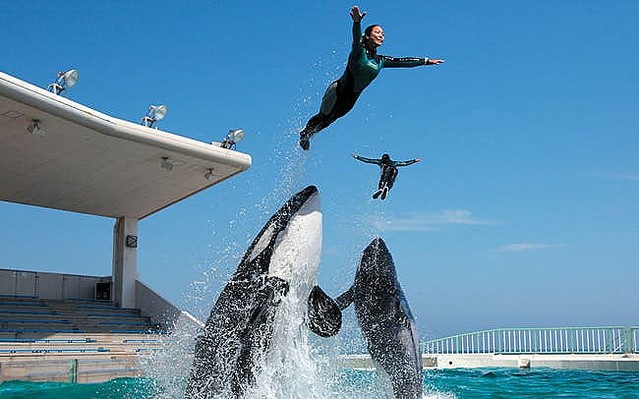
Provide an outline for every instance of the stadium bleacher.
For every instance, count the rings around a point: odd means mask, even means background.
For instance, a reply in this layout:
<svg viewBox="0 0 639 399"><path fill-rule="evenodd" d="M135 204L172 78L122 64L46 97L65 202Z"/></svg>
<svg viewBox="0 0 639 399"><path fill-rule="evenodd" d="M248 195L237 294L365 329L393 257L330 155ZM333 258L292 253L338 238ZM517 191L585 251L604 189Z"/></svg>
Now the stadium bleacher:
<svg viewBox="0 0 639 399"><path fill-rule="evenodd" d="M85 300L41 300L34 298L3 296L0 300L0 381L13 380L89 382L104 381L114 377L139 376L139 354L151 353L162 349L167 340L167 334L154 324L137 309L118 308L109 302Z"/></svg>

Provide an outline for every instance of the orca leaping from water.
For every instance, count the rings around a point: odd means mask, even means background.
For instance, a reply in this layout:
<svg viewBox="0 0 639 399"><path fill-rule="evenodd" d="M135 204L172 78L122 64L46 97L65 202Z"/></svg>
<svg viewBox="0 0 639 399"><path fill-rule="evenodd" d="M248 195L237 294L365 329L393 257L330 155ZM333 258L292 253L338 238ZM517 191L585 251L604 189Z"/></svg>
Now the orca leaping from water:
<svg viewBox="0 0 639 399"><path fill-rule="evenodd" d="M353 302L360 327L367 343L369 352L379 372L389 380L395 399L419 399L423 397L422 378L422 359L419 347L419 337L412 314L398 280L393 259L384 241L380 238L375 238L364 250L355 277L354 283L350 289L336 299L340 308L345 309Z"/></svg>
<svg viewBox="0 0 639 399"><path fill-rule="evenodd" d="M287 295L303 296L306 308L306 322L310 330L323 337L335 335L341 327L341 312L336 303L316 285L321 248L322 220L318 192L315 186L309 186L292 197L271 217L254 240L243 257L236 271L220 294L201 334L196 341L194 361L185 394L186 398L240 397L253 384L261 362L270 347L278 306Z"/></svg>

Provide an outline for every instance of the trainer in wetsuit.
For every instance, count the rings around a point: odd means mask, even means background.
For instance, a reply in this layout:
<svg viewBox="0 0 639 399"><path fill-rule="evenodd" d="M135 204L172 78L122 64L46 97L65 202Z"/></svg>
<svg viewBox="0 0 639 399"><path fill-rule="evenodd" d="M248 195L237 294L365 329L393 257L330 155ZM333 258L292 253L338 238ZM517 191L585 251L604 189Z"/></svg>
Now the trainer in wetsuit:
<svg viewBox="0 0 639 399"><path fill-rule="evenodd" d="M414 67L424 65L434 65L441 64L445 60L438 59L406 57L396 58L377 54L377 48L384 43L384 33L381 25L371 25L366 28L363 37L361 33L361 21L367 13L361 13L358 6L353 6L350 14L353 20L353 40L352 49L349 55L346 69L343 75L329 86L323 97L319 113L312 117L300 133L300 146L305 150L309 149L311 137L351 110L362 91L372 82L383 68Z"/></svg>
<svg viewBox="0 0 639 399"><path fill-rule="evenodd" d="M378 189L371 198L376 199L381 195L381 199L384 200L392 187L398 173L397 167L406 166L419 162L423 159L419 158L405 161L393 161L388 154L383 154L380 159L375 159L363 157L355 154L351 154L354 158L362 162L376 164L380 166L380 179L378 185Z"/></svg>

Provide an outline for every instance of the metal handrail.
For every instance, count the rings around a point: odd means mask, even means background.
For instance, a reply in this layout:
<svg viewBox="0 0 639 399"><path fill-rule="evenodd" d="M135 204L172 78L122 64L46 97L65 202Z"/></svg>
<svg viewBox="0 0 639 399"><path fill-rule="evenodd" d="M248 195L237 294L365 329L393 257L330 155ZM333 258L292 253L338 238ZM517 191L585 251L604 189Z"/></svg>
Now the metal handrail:
<svg viewBox="0 0 639 399"><path fill-rule="evenodd" d="M639 327L609 326L605 327L569 327L547 328L505 328L486 330L461 334L432 340L422 341L420 345L423 354L466 354L481 353L504 354L611 354L638 353Z"/></svg>

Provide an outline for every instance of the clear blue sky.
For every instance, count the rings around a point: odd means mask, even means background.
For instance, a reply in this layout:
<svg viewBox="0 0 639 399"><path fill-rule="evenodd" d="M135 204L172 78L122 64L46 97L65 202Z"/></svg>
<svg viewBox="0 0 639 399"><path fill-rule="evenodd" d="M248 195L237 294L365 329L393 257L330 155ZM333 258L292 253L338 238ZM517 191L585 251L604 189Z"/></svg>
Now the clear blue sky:
<svg viewBox="0 0 639 399"><path fill-rule="evenodd" d="M139 222L138 270L142 280L175 303L203 316L260 226L289 195L310 183L319 186L324 212L324 243L319 282L334 295L350 286L361 250L376 233L385 239L394 256L401 281L423 336L430 337L488 328L520 326L638 325L639 294L639 54L637 50L639 2L575 0L523 2L503 1L451 1L363 2L358 5L368 13L363 24L378 23L385 28L386 42L378 52L396 56L444 57L444 65L402 70L384 70L360 98L353 111L317 136L306 155L297 148L297 131L318 108L325 86L342 73L350 45L350 2L244 1L192 2L147 1L79 2L67 9L59 2L10 0L0 4L2 71L45 88L61 69L78 68L81 80L66 96L117 118L138 122L150 104L168 104L169 112L159 128L202 141L220 140L229 128L244 128L247 137L237 148L253 156L253 166L246 173ZM0 202L0 267L102 275L110 275L113 220ZM378 181L378 168L352 160L351 152L374 158L387 151L394 159L424 158L424 162L401 169L395 186L385 203L369 199Z"/></svg>

